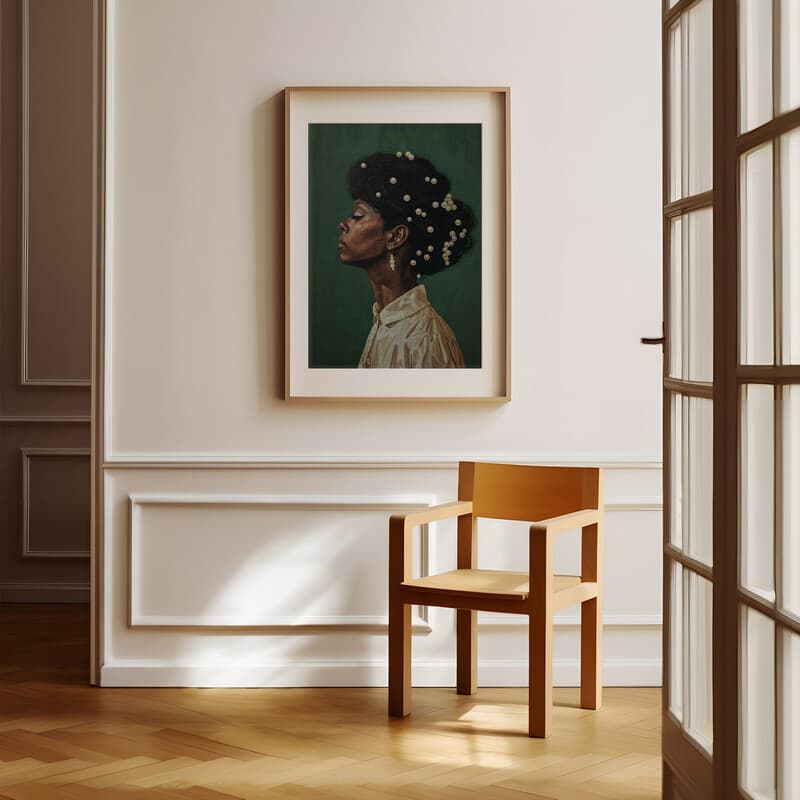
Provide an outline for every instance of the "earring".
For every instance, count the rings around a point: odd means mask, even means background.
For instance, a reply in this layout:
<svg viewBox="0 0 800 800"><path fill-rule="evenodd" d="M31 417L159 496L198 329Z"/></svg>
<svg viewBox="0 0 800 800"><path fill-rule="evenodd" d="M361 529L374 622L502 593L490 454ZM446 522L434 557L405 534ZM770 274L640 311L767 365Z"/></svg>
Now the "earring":
<svg viewBox="0 0 800 800"><path fill-rule="evenodd" d="M396 265L394 256L392 252L390 252L390 257L389 264L391 272L396 270Z"/></svg>

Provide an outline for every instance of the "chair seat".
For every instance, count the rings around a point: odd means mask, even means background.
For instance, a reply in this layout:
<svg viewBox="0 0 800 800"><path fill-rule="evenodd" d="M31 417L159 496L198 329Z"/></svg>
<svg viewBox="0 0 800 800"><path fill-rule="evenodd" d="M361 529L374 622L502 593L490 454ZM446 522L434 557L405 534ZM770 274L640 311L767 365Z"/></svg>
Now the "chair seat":
<svg viewBox="0 0 800 800"><path fill-rule="evenodd" d="M474 569L458 569L456 570L420 578L408 579L402 582L401 586L436 593L448 593L457 592L467 595L479 597L491 597L495 599L522 600L527 599L530 593L528 573ZM580 576L562 575L553 575L553 589L555 593L574 588L582 582Z"/></svg>

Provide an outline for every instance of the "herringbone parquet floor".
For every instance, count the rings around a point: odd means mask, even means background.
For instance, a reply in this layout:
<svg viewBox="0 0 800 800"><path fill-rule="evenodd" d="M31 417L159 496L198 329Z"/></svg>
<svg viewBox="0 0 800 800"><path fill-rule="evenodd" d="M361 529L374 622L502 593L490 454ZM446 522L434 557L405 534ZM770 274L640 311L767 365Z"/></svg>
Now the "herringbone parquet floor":
<svg viewBox="0 0 800 800"><path fill-rule="evenodd" d="M579 710L577 689L556 690L552 736L545 741L527 738L525 689L481 689L473 697L458 697L452 689L415 689L413 715L403 721L386 718L386 689L99 689L86 686L88 611L82 606L0 606L0 798L7 800L130 800L134 798L201 800L281 800L455 800L647 800L660 794L660 691L656 689L609 689L601 712Z"/></svg>

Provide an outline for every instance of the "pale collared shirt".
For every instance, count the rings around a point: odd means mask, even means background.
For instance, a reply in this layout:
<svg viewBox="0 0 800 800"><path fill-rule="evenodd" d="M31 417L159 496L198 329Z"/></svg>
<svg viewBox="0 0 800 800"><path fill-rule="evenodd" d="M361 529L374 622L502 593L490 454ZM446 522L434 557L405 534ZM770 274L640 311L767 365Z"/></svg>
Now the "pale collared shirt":
<svg viewBox="0 0 800 800"><path fill-rule="evenodd" d="M381 309L376 302L373 307L374 322L368 337L358 366L366 368L463 368L465 364L460 347L450 327L428 302L425 286L417 285Z"/></svg>

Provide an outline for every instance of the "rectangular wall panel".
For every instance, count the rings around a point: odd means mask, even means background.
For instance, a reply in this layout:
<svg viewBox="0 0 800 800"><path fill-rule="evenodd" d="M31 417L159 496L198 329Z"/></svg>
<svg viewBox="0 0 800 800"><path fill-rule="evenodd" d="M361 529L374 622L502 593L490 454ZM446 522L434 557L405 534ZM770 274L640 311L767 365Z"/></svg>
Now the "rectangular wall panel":
<svg viewBox="0 0 800 800"><path fill-rule="evenodd" d="M23 527L23 556L28 557L89 557L90 522L90 451L86 449L54 448L22 449Z"/></svg>
<svg viewBox="0 0 800 800"><path fill-rule="evenodd" d="M0 422L0 481L4 489L0 493L0 518L5 522L0 527L0 602L87 602L89 595L89 560L87 556L89 527L89 425L57 422L11 422L6 419Z"/></svg>
<svg viewBox="0 0 800 800"><path fill-rule="evenodd" d="M387 576L388 540L386 528L387 514L429 505L431 498L371 498L265 497L243 495L215 496L193 495L133 495L130 500L130 625L135 626L268 626L385 625L387 620Z"/></svg>
<svg viewBox="0 0 800 800"><path fill-rule="evenodd" d="M91 328L92 176L92 0L22 0L22 302L22 385L88 385L90 374Z"/></svg>

